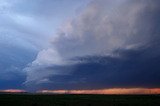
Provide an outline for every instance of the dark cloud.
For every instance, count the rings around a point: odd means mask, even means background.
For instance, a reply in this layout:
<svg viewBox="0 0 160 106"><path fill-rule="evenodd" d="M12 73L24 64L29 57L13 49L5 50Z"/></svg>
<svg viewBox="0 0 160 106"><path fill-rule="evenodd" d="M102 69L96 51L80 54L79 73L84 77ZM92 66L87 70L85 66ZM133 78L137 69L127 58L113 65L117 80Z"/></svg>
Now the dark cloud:
<svg viewBox="0 0 160 106"><path fill-rule="evenodd" d="M35 88L44 89L44 88L51 89L96 89L101 88L124 87L159 87L160 77L159 67L160 63L160 23L160 10L159 5L160 1L156 0L117 0L113 1L109 0L93 0L84 10L81 15L69 22L57 34L57 38L54 38L52 44L54 46L40 52L37 57L27 69L27 79L25 83L28 87L37 84ZM38 74L40 76L33 77Z"/></svg>
<svg viewBox="0 0 160 106"><path fill-rule="evenodd" d="M13 78L13 77L12 78L11 80L1 79L0 80L0 86L1 84L0 88L1 90L4 89L25 89L24 85L22 84L24 81L26 76L23 74L24 75L19 75L20 73L19 74L11 73L6 73L11 75L14 76L17 76Z"/></svg>
<svg viewBox="0 0 160 106"><path fill-rule="evenodd" d="M13 46L4 45L2 46L1 44L0 49L0 86L1 84L0 89L11 88L9 89L13 88L17 88L22 87L22 83L24 82L26 75L27 74L23 71L22 71L25 66L26 68L26 64L27 64L32 61L33 61L33 59L36 55L37 54L33 51L29 51L28 49L23 48L23 49L19 47L12 45Z"/></svg>
<svg viewBox="0 0 160 106"><path fill-rule="evenodd" d="M50 45L49 39L61 22L63 20L73 15L77 7L86 3L85 0L80 0L82 1L76 0L72 1L72 0L38 0L0 0L0 89L7 89L18 88L22 87L26 77L26 73L23 69L36 58L36 54L45 47Z"/></svg>
<svg viewBox="0 0 160 106"><path fill-rule="evenodd" d="M140 87L153 88L160 87L159 83L160 81L160 54L156 53L160 51L159 46L155 47L150 47L144 48L146 47L139 48L136 50L118 50L114 53L121 55L122 56L117 58L108 56L104 57L100 56L92 56L82 57L76 58L79 60L84 62L75 65L69 66L61 66L57 67L57 69L65 71L69 70L67 69L74 70L68 75L54 75L46 78L50 79L50 83L43 83L39 85L39 89L45 89L43 88L52 89L86 89L113 88L118 87L116 88L131 87ZM55 67L50 67L50 69L55 70Z"/></svg>

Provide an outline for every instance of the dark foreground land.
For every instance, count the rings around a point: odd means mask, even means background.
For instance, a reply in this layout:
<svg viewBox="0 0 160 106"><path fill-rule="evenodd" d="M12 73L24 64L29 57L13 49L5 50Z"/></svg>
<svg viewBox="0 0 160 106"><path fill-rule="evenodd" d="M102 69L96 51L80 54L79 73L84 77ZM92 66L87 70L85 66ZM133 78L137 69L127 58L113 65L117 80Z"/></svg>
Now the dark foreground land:
<svg viewBox="0 0 160 106"><path fill-rule="evenodd" d="M160 95L50 95L26 94L0 94L0 106L160 106Z"/></svg>

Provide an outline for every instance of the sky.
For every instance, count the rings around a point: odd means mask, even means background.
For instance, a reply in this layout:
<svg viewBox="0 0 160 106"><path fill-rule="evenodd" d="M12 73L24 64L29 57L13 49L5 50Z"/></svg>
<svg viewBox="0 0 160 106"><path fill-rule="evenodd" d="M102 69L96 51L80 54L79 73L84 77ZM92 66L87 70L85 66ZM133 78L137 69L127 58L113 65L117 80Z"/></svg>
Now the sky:
<svg viewBox="0 0 160 106"><path fill-rule="evenodd" d="M154 93L160 93L160 37L160 0L80 0L4 0L0 0L0 91L18 91L37 92L35 91L44 92L64 92L68 91L72 93L107 93L119 92L124 93L142 93L143 90L145 94L149 92Z"/></svg>

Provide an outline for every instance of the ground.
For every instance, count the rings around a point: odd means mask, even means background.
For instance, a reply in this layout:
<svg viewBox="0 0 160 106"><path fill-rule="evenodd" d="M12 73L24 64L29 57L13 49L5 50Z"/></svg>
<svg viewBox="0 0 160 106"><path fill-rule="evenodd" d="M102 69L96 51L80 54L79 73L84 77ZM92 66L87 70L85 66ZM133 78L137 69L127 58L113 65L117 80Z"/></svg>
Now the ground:
<svg viewBox="0 0 160 106"><path fill-rule="evenodd" d="M0 94L0 106L160 106L160 95L66 95L51 95L33 94Z"/></svg>

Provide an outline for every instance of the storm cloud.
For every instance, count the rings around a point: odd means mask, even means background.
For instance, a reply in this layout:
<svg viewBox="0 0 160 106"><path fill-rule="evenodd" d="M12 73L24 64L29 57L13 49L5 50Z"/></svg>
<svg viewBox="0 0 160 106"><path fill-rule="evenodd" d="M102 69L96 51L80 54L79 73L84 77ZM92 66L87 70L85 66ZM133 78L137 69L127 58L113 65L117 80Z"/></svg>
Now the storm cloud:
<svg viewBox="0 0 160 106"><path fill-rule="evenodd" d="M160 66L160 48L159 44L160 38L159 33L160 35L160 10L159 5L160 1L156 0L111 0L92 0L87 6L80 14L71 20L66 22L57 32L57 34L53 36L51 46L39 52L36 59L27 67L24 69L27 73L27 77L24 83L28 87L32 86L36 84L35 88L66 89L97 89L102 88L125 87L160 87L158 83L160 80Z"/></svg>
<svg viewBox="0 0 160 106"><path fill-rule="evenodd" d="M71 2L70 0L61 0L63 1L55 0L21 0L0 0L0 89L24 89L24 85L23 82L25 81L26 73L23 69L36 58L37 53L45 48L48 48L50 44L48 40L49 40L52 34L54 34L56 29L63 20L68 19L68 18L73 16L75 9L84 3L85 4L84 0L78 1L80 0L75 0Z"/></svg>

